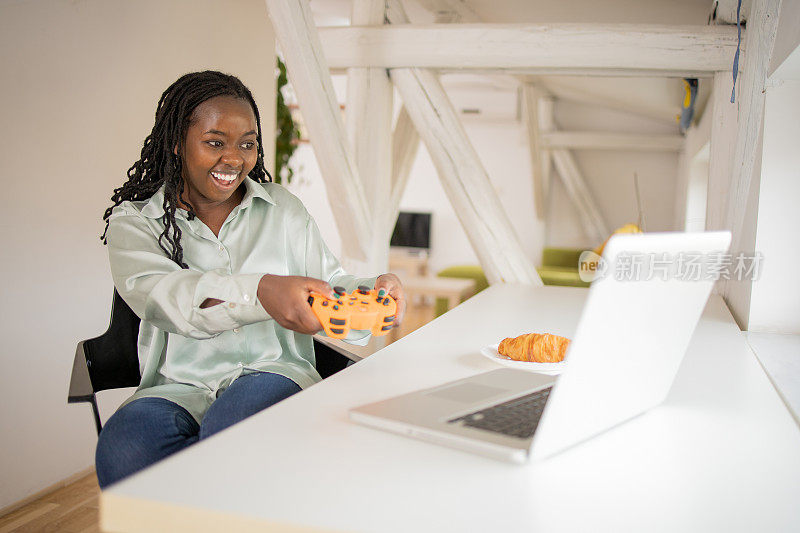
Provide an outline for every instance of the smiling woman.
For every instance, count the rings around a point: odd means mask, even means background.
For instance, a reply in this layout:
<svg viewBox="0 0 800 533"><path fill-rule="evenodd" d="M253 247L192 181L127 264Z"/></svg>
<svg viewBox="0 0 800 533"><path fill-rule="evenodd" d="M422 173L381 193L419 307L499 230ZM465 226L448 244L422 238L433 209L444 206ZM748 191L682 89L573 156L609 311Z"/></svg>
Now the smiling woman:
<svg viewBox="0 0 800 533"><path fill-rule="evenodd" d="M255 115L251 106L244 100L228 96L218 96L205 101L196 107L191 116L184 143L175 149L176 155L180 150L184 165L185 184L181 207L194 210L216 236L229 213L242 200L242 191L239 187L256 165L258 157L257 127Z"/></svg>
<svg viewBox="0 0 800 533"><path fill-rule="evenodd" d="M158 105L154 128L145 141L140 158L128 172L128 180L113 192L113 205L105 212L106 230L102 237L107 244L115 288L141 320L139 336L140 387L104 425L97 444L96 465L101 488L235 423L318 381L311 335L323 329L307 301L313 292L332 298L334 284L351 293L358 285L372 286L391 295L398 303L397 324L401 320L405 304L401 284L394 274L358 279L346 273L320 237L318 227L301 202L278 184L270 183L264 165L258 110L249 90L236 78L216 71L186 74L165 91ZM355 331L348 340L360 341L370 333Z"/></svg>

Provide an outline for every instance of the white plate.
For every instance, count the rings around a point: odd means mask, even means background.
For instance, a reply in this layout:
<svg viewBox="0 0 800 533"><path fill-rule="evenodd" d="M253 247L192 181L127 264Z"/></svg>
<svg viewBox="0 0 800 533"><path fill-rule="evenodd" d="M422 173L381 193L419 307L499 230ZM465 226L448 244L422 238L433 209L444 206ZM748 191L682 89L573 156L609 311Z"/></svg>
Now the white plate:
<svg viewBox="0 0 800 533"><path fill-rule="evenodd" d="M551 363L541 363L521 361L517 361L501 355L497 351L499 344L495 344L483 348L479 351L482 355L495 362L506 366L550 375L555 375L561 373L565 366L565 362Z"/></svg>

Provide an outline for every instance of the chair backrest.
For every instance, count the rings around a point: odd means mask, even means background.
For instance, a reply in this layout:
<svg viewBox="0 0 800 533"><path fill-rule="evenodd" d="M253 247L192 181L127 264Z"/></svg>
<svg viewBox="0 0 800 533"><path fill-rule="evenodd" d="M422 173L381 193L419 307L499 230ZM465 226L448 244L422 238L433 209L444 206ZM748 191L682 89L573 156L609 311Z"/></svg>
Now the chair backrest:
<svg viewBox="0 0 800 533"><path fill-rule="evenodd" d="M123 300L115 289L114 291L110 324L106 332L97 337L84 341L84 349L88 371L94 392L103 390L138 386L140 382L139 362L137 347L140 319Z"/></svg>

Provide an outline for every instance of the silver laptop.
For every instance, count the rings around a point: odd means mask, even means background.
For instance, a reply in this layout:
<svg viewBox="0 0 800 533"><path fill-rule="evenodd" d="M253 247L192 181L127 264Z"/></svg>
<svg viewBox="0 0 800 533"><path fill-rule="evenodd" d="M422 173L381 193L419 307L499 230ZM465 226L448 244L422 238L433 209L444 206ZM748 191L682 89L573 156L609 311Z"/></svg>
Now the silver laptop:
<svg viewBox="0 0 800 533"><path fill-rule="evenodd" d="M557 377L508 367L351 409L350 418L358 423L512 462L545 458L602 432L661 403L669 391L694 330L716 279L723 273L730 236L728 232L701 233L657 233L613 236L598 264L582 260L582 266L598 267L574 338L566 355L564 371Z"/></svg>

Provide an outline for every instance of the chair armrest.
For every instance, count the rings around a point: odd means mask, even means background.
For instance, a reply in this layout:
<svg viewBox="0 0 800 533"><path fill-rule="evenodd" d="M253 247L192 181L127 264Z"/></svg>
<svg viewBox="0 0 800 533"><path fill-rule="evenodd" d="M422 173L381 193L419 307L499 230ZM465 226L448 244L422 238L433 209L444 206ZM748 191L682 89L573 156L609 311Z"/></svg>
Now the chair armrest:
<svg viewBox="0 0 800 533"><path fill-rule="evenodd" d="M88 370L84 349L84 341L80 341L77 345L71 376L68 397L68 403L89 402L94 397L94 392Z"/></svg>

